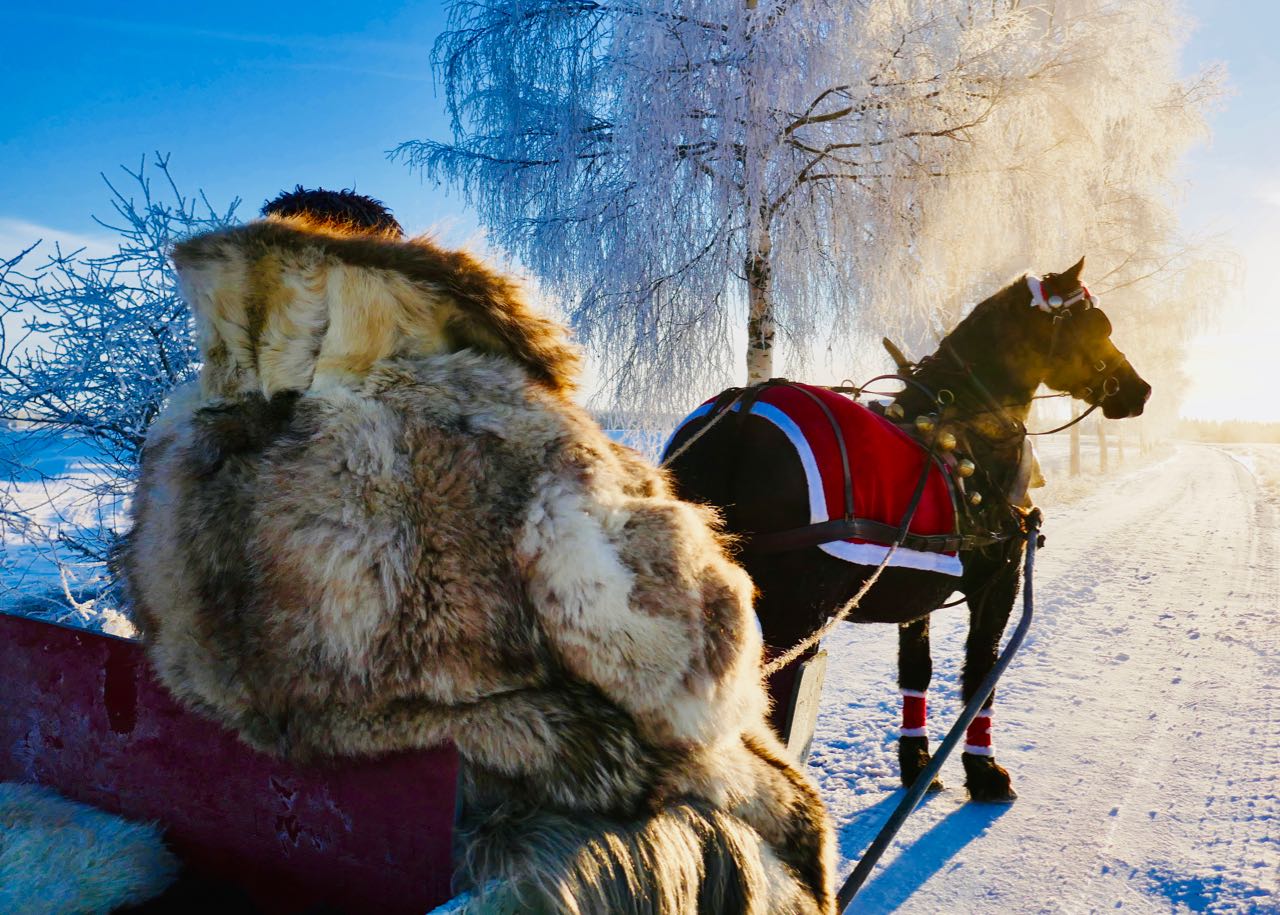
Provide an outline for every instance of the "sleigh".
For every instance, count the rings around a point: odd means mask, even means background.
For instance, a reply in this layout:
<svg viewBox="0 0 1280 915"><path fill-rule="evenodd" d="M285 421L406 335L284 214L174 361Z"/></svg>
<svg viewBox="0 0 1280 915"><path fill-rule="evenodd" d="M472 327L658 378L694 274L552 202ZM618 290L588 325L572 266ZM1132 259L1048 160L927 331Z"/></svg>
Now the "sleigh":
<svg viewBox="0 0 1280 915"><path fill-rule="evenodd" d="M233 888L265 913L294 913L317 907L345 912L423 913L450 898L451 849L458 764L451 747L303 769L254 751L214 723L179 706L154 679L137 642L0 613L0 781L39 783L71 798L136 821L157 821L191 878Z"/></svg>

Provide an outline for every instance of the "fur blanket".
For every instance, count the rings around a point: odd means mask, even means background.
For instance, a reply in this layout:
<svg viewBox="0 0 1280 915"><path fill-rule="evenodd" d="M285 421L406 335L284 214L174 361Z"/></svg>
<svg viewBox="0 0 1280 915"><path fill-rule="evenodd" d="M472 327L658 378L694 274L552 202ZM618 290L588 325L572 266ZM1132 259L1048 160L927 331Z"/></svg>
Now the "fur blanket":
<svg viewBox="0 0 1280 915"><path fill-rule="evenodd" d="M461 887L505 881L535 910L606 913L826 913L833 907L830 826L813 785L787 758L767 727L750 580L727 559L708 511L674 499L664 476L632 451L615 445L569 398L578 361L561 327L526 309L512 284L468 257L429 244L344 231L299 218L275 218L181 243L174 256L185 294L197 314L205 363L199 383L176 393L149 432L121 570L152 662L168 688L266 750L295 757L370 754L453 741L464 761Z"/></svg>
<svg viewBox="0 0 1280 915"><path fill-rule="evenodd" d="M61 798L51 790L34 785L0 783L0 911L9 915L89 915L109 912L121 906L141 904L161 894L175 878L179 866L154 826L131 823L110 814Z"/></svg>

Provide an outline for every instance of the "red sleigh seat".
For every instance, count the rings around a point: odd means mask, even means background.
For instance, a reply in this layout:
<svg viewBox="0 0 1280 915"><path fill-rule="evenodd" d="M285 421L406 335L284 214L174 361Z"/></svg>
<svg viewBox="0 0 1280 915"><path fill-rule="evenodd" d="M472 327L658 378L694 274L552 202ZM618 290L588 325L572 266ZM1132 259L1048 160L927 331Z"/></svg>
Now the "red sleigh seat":
<svg viewBox="0 0 1280 915"><path fill-rule="evenodd" d="M323 904L345 912L422 913L448 899L458 758L450 747L366 760L350 760L322 768L300 768L252 750L223 728L179 706L152 676L139 643L0 613L0 780L43 784L70 798L136 820L160 822L170 846L196 875L239 886L266 912L292 913Z"/></svg>

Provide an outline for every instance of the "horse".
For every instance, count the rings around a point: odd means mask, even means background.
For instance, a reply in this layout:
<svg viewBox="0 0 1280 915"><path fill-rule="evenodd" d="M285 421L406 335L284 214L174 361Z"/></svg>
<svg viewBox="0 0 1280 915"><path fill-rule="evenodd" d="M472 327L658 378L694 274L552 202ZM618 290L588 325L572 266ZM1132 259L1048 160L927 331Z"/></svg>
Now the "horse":
<svg viewBox="0 0 1280 915"><path fill-rule="evenodd" d="M915 363L899 361L903 389L882 411L886 419L900 418L933 452L945 452L965 491L956 508L971 535L953 542L960 565L946 574L924 561L915 568L888 565L847 617L852 621L899 624L898 668L904 715L898 748L901 781L909 787L930 761L924 701L932 674L928 616L958 589L969 606L969 628L962 678L962 697L967 703L992 667L1020 584L1023 520L1031 506L1025 486L1032 459L1025 425L1036 390L1041 386L1081 399L1110 419L1140 416L1152 389L1111 341L1111 323L1081 281L1084 259L1059 274L1021 276L978 305L941 341L935 353ZM807 639L868 582L872 568L827 554L814 541L787 537L811 522L805 470L793 442L751 403L759 388L724 391L678 427L665 449L678 496L721 510L728 530L738 538L735 558L745 567L758 589L757 614L771 657ZM967 734L963 762L969 795L975 801L1008 802L1017 797L1007 770L996 762L989 735L993 691ZM771 676L772 726L787 734L798 670L818 649L811 646Z"/></svg>

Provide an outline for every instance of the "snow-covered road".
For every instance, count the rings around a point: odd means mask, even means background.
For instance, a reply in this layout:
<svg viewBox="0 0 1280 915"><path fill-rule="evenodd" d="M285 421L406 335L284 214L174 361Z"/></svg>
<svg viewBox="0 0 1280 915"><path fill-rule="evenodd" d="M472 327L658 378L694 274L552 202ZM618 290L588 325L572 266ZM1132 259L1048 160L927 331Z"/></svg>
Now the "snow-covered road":
<svg viewBox="0 0 1280 915"><path fill-rule="evenodd" d="M998 759L1010 769L1021 798L1010 807L967 804L957 752L944 770L945 792L925 798L850 910L855 912L952 913L1053 912L1280 912L1280 499L1280 446L1184 446L1158 462L1113 473L1090 494L1056 506L1052 489L1044 497L1048 543L1037 559L1037 622L997 694L994 733ZM895 630L887 626L845 626L827 639L831 662L811 765L838 823L842 879L897 801ZM931 734L936 743L958 710L956 676L963 653L966 613L962 607L937 613L933 629L935 675L930 697Z"/></svg>

